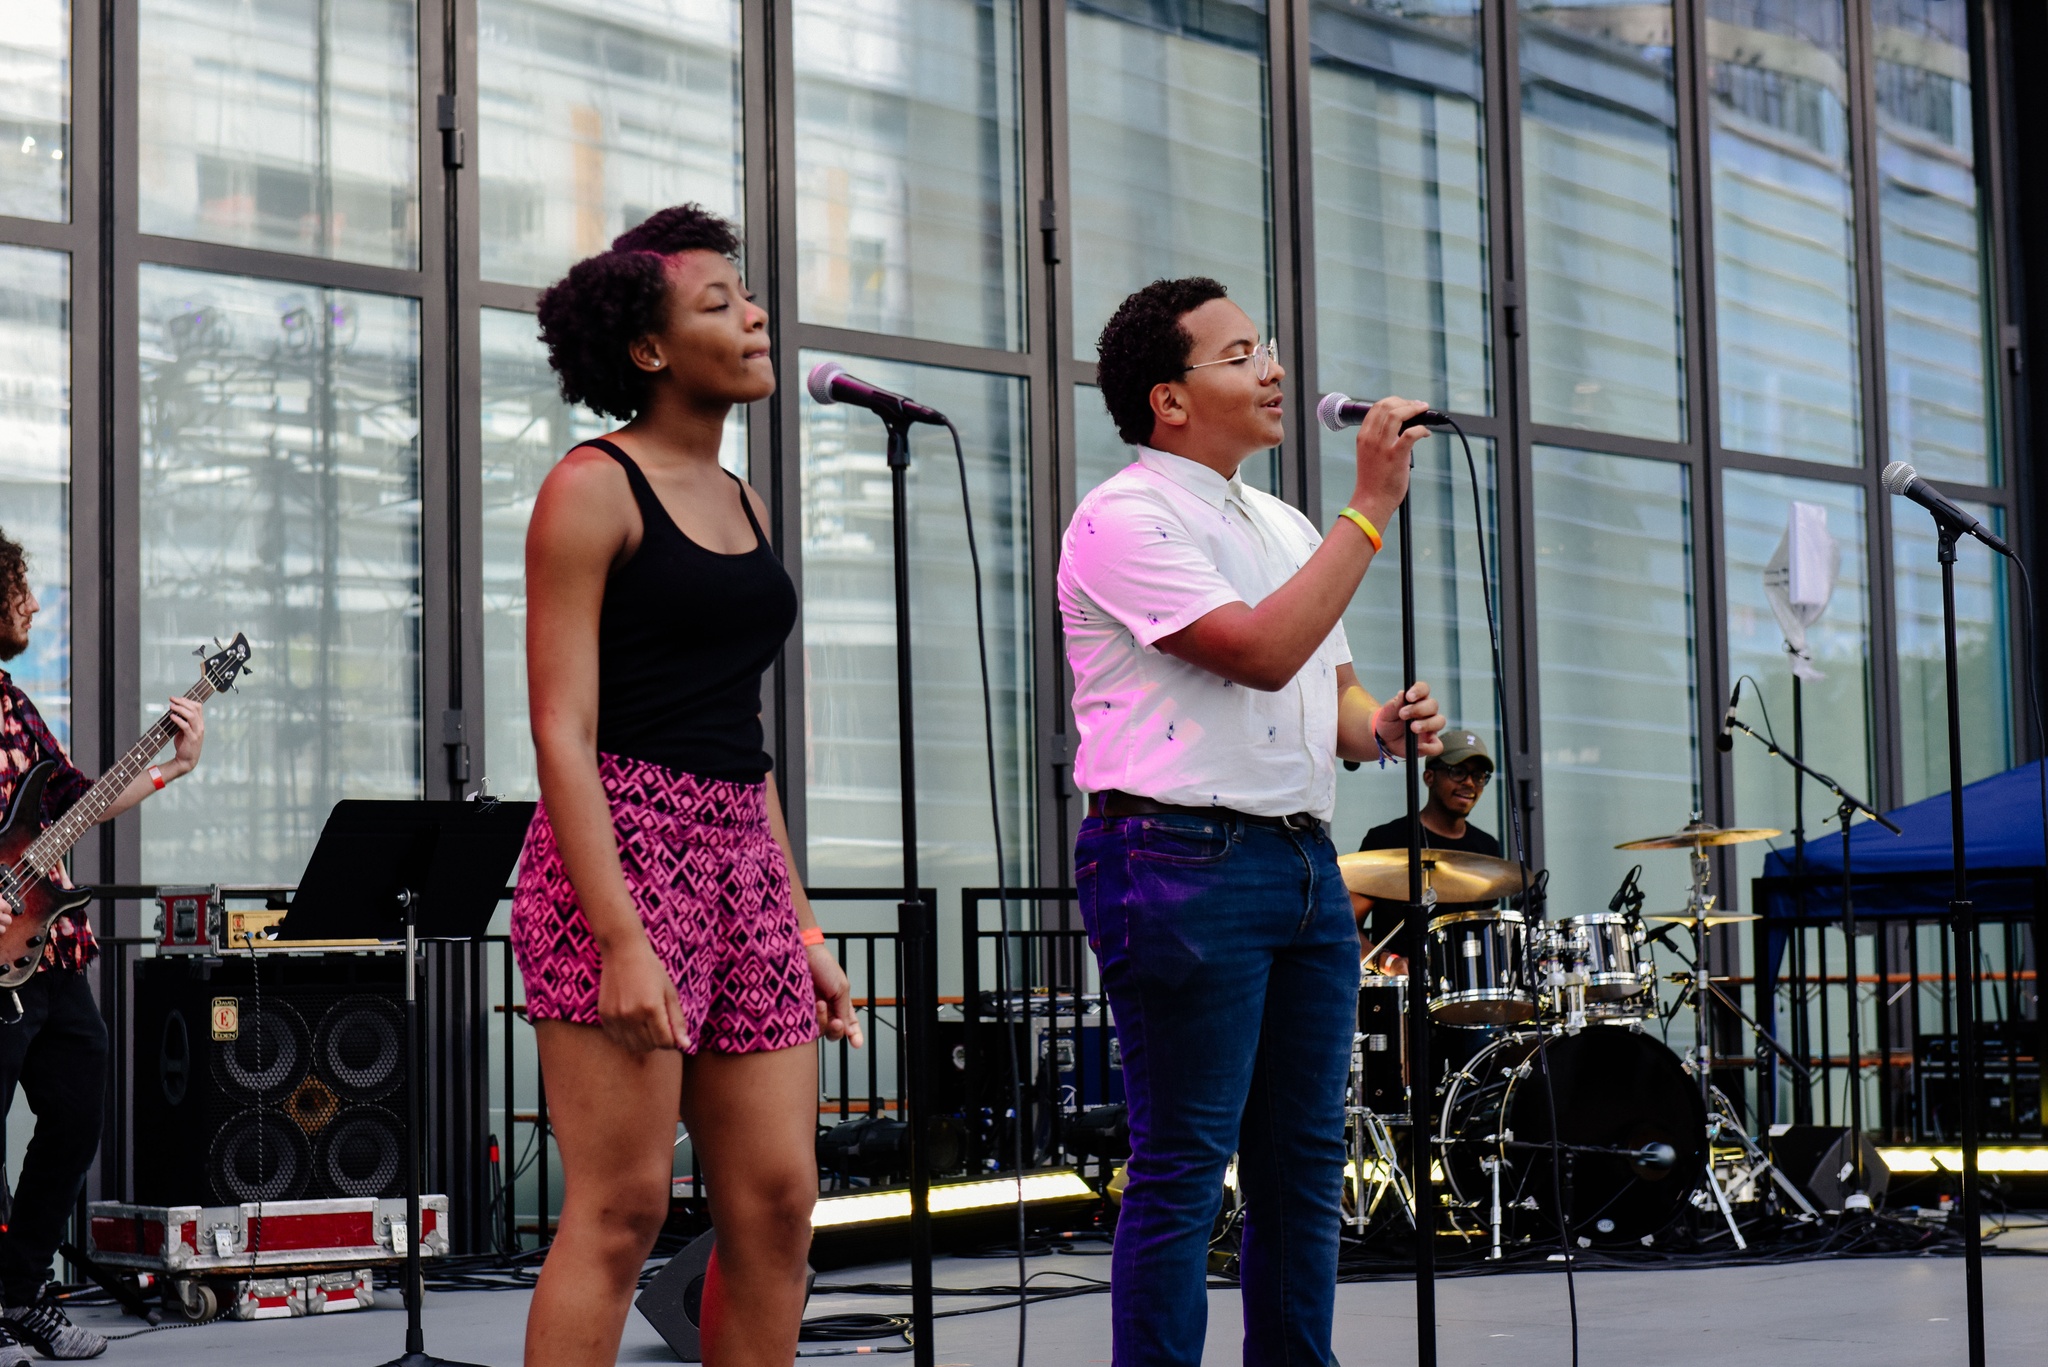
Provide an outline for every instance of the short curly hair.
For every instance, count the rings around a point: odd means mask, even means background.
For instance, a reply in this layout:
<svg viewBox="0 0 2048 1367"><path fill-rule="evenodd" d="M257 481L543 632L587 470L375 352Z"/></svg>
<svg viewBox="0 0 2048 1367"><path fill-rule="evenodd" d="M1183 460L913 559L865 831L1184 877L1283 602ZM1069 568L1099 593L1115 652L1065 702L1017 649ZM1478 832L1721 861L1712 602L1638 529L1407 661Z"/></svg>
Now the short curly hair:
<svg viewBox="0 0 2048 1367"><path fill-rule="evenodd" d="M628 346L665 326L669 284L668 258L686 251L709 250L732 259L740 251L740 239L732 223L693 203L664 209L615 238L609 250L576 263L562 279L541 293L538 312L540 331L564 399L626 422L637 416L646 405L650 378L630 361Z"/></svg>
<svg viewBox="0 0 2048 1367"><path fill-rule="evenodd" d="M1128 296L1105 325L1098 340L1097 380L1105 403L1123 441L1134 446L1150 442L1156 421L1149 398L1155 385L1177 379L1186 371L1193 338L1180 321L1185 315L1208 302L1227 297L1227 289L1213 278L1199 276L1156 280Z"/></svg>
<svg viewBox="0 0 2048 1367"><path fill-rule="evenodd" d="M27 555L23 545L7 536L4 529L0 529L0 617L9 613L19 599L28 593Z"/></svg>

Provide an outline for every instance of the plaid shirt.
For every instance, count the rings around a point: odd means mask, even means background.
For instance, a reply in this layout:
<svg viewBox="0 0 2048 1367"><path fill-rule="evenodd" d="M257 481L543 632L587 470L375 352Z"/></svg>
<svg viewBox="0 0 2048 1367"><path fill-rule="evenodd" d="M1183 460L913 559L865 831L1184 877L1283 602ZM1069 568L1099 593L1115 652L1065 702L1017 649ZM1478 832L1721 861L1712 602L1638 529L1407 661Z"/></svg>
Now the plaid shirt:
<svg viewBox="0 0 2048 1367"><path fill-rule="evenodd" d="M37 829L43 829L62 815L92 787L92 781L73 764L32 703L6 672L0 669L0 814L11 808L20 779L37 763L53 759L58 766L44 788ZM53 927L39 972L53 966L82 971L98 954L97 942L82 913L76 917L61 917Z"/></svg>

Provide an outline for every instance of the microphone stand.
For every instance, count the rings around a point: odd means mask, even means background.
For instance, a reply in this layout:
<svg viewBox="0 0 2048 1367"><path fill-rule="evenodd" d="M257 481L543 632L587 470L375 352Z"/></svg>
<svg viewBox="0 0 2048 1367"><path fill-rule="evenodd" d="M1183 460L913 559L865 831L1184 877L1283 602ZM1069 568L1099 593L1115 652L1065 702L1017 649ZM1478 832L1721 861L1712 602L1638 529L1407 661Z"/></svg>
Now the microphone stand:
<svg viewBox="0 0 2048 1367"><path fill-rule="evenodd" d="M1404 723L1404 772L1408 821L1409 924L1407 940L1409 947L1408 1043L1411 1105L1410 1164L1416 1235L1416 1320L1418 1367L1435 1367L1437 1360L1437 1325L1435 1287L1436 1202L1431 1174L1433 1090L1431 1084L1428 1000L1427 921L1431 906L1426 904L1421 858L1420 767L1415 732ZM1398 508L1403 694L1419 673L1417 660L1412 488Z"/></svg>
<svg viewBox="0 0 2048 1367"><path fill-rule="evenodd" d="M1854 1190L1859 1195L1866 1194L1862 1098L1862 1063L1860 1027L1858 927L1853 896L1851 818L1862 811L1896 835L1904 834L1894 822L1842 787L1836 780L1805 763L1803 759L1784 750L1737 718L1729 718L1729 725L1755 740L1771 754L1793 767L1799 787L1807 777L1838 797L1837 818L1841 835L1842 859L1841 891L1843 927L1846 939L1847 1021L1850 1077L1849 1102L1850 1147ZM1799 853L1803 864L1803 843Z"/></svg>
<svg viewBox="0 0 2048 1367"><path fill-rule="evenodd" d="M1983 1295L1981 1218L1979 1208L1979 1117L1977 1109L1975 1021L1978 992L1975 913L1968 895L1964 816L1956 604L1954 581L1957 540L1964 530L1937 516L1938 554L1942 579L1953 877L1949 908L1958 969L1957 1022L1962 1065L1959 1069L1963 1171L1962 1211L1966 1259L1966 1305L1970 1367L1984 1367L1986 1356Z"/></svg>
<svg viewBox="0 0 2048 1367"><path fill-rule="evenodd" d="M887 436L887 461L891 482L900 777L903 896L898 906L901 959L902 1038L906 1056L902 1103L906 1116L911 1198L912 1344L914 1367L935 1367L933 1249L929 1200L930 1154L927 1132L929 1072L929 1021L933 1011L932 956L933 910L922 901L918 861L907 491L910 417L882 414Z"/></svg>

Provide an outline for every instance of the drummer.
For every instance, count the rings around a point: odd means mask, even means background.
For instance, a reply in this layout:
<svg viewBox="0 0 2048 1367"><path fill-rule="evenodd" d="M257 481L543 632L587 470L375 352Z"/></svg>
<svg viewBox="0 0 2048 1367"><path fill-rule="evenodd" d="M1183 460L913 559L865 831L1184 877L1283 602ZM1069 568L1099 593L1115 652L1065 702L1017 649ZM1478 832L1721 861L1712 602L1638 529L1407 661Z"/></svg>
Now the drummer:
<svg viewBox="0 0 2048 1367"><path fill-rule="evenodd" d="M1492 778L1495 766L1483 741L1476 732L1453 727L1443 730L1444 751L1426 762L1422 778L1428 797L1419 814L1422 828L1421 848L1460 851L1500 857L1503 849L1496 838L1467 819ZM1369 950L1407 920L1411 907L1407 903L1352 894L1351 899L1359 925L1362 950ZM1406 849L1410 841L1406 814L1368 830L1359 850ZM1388 946L1372 966L1381 972L1398 975L1407 973L1405 960ZM1432 916L1489 906L1493 903L1437 904Z"/></svg>

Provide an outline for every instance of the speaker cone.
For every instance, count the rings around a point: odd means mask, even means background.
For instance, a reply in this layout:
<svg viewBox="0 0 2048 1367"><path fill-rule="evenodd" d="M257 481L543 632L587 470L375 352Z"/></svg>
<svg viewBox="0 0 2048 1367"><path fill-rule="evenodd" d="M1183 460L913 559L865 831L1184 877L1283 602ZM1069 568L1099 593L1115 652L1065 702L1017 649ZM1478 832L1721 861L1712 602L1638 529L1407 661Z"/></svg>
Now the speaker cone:
<svg viewBox="0 0 2048 1367"><path fill-rule="evenodd" d="M399 1078L402 1059L402 1018L397 1007L388 999L360 994L342 1000L328 1010L321 1024L318 1048L319 1069L340 1094L363 1100L372 1100L390 1091Z"/></svg>
<svg viewBox="0 0 2048 1367"><path fill-rule="evenodd" d="M320 1144L321 1169L326 1182L339 1194L358 1197L388 1195L395 1189L403 1160L403 1128L397 1116L380 1106L350 1106L322 1132Z"/></svg>
<svg viewBox="0 0 2048 1367"><path fill-rule="evenodd" d="M266 1100L278 1100L300 1079L306 1060L306 1029L301 1016L290 1006L276 1000L264 1001L259 1010L251 999L244 999L237 1038L221 1043L214 1056L222 1083L232 1090Z"/></svg>
<svg viewBox="0 0 2048 1367"><path fill-rule="evenodd" d="M299 1127L274 1110L250 1109L229 1120L216 1135L210 1154L209 1177L216 1199L227 1204L298 1199L304 1192L311 1165L308 1142Z"/></svg>

